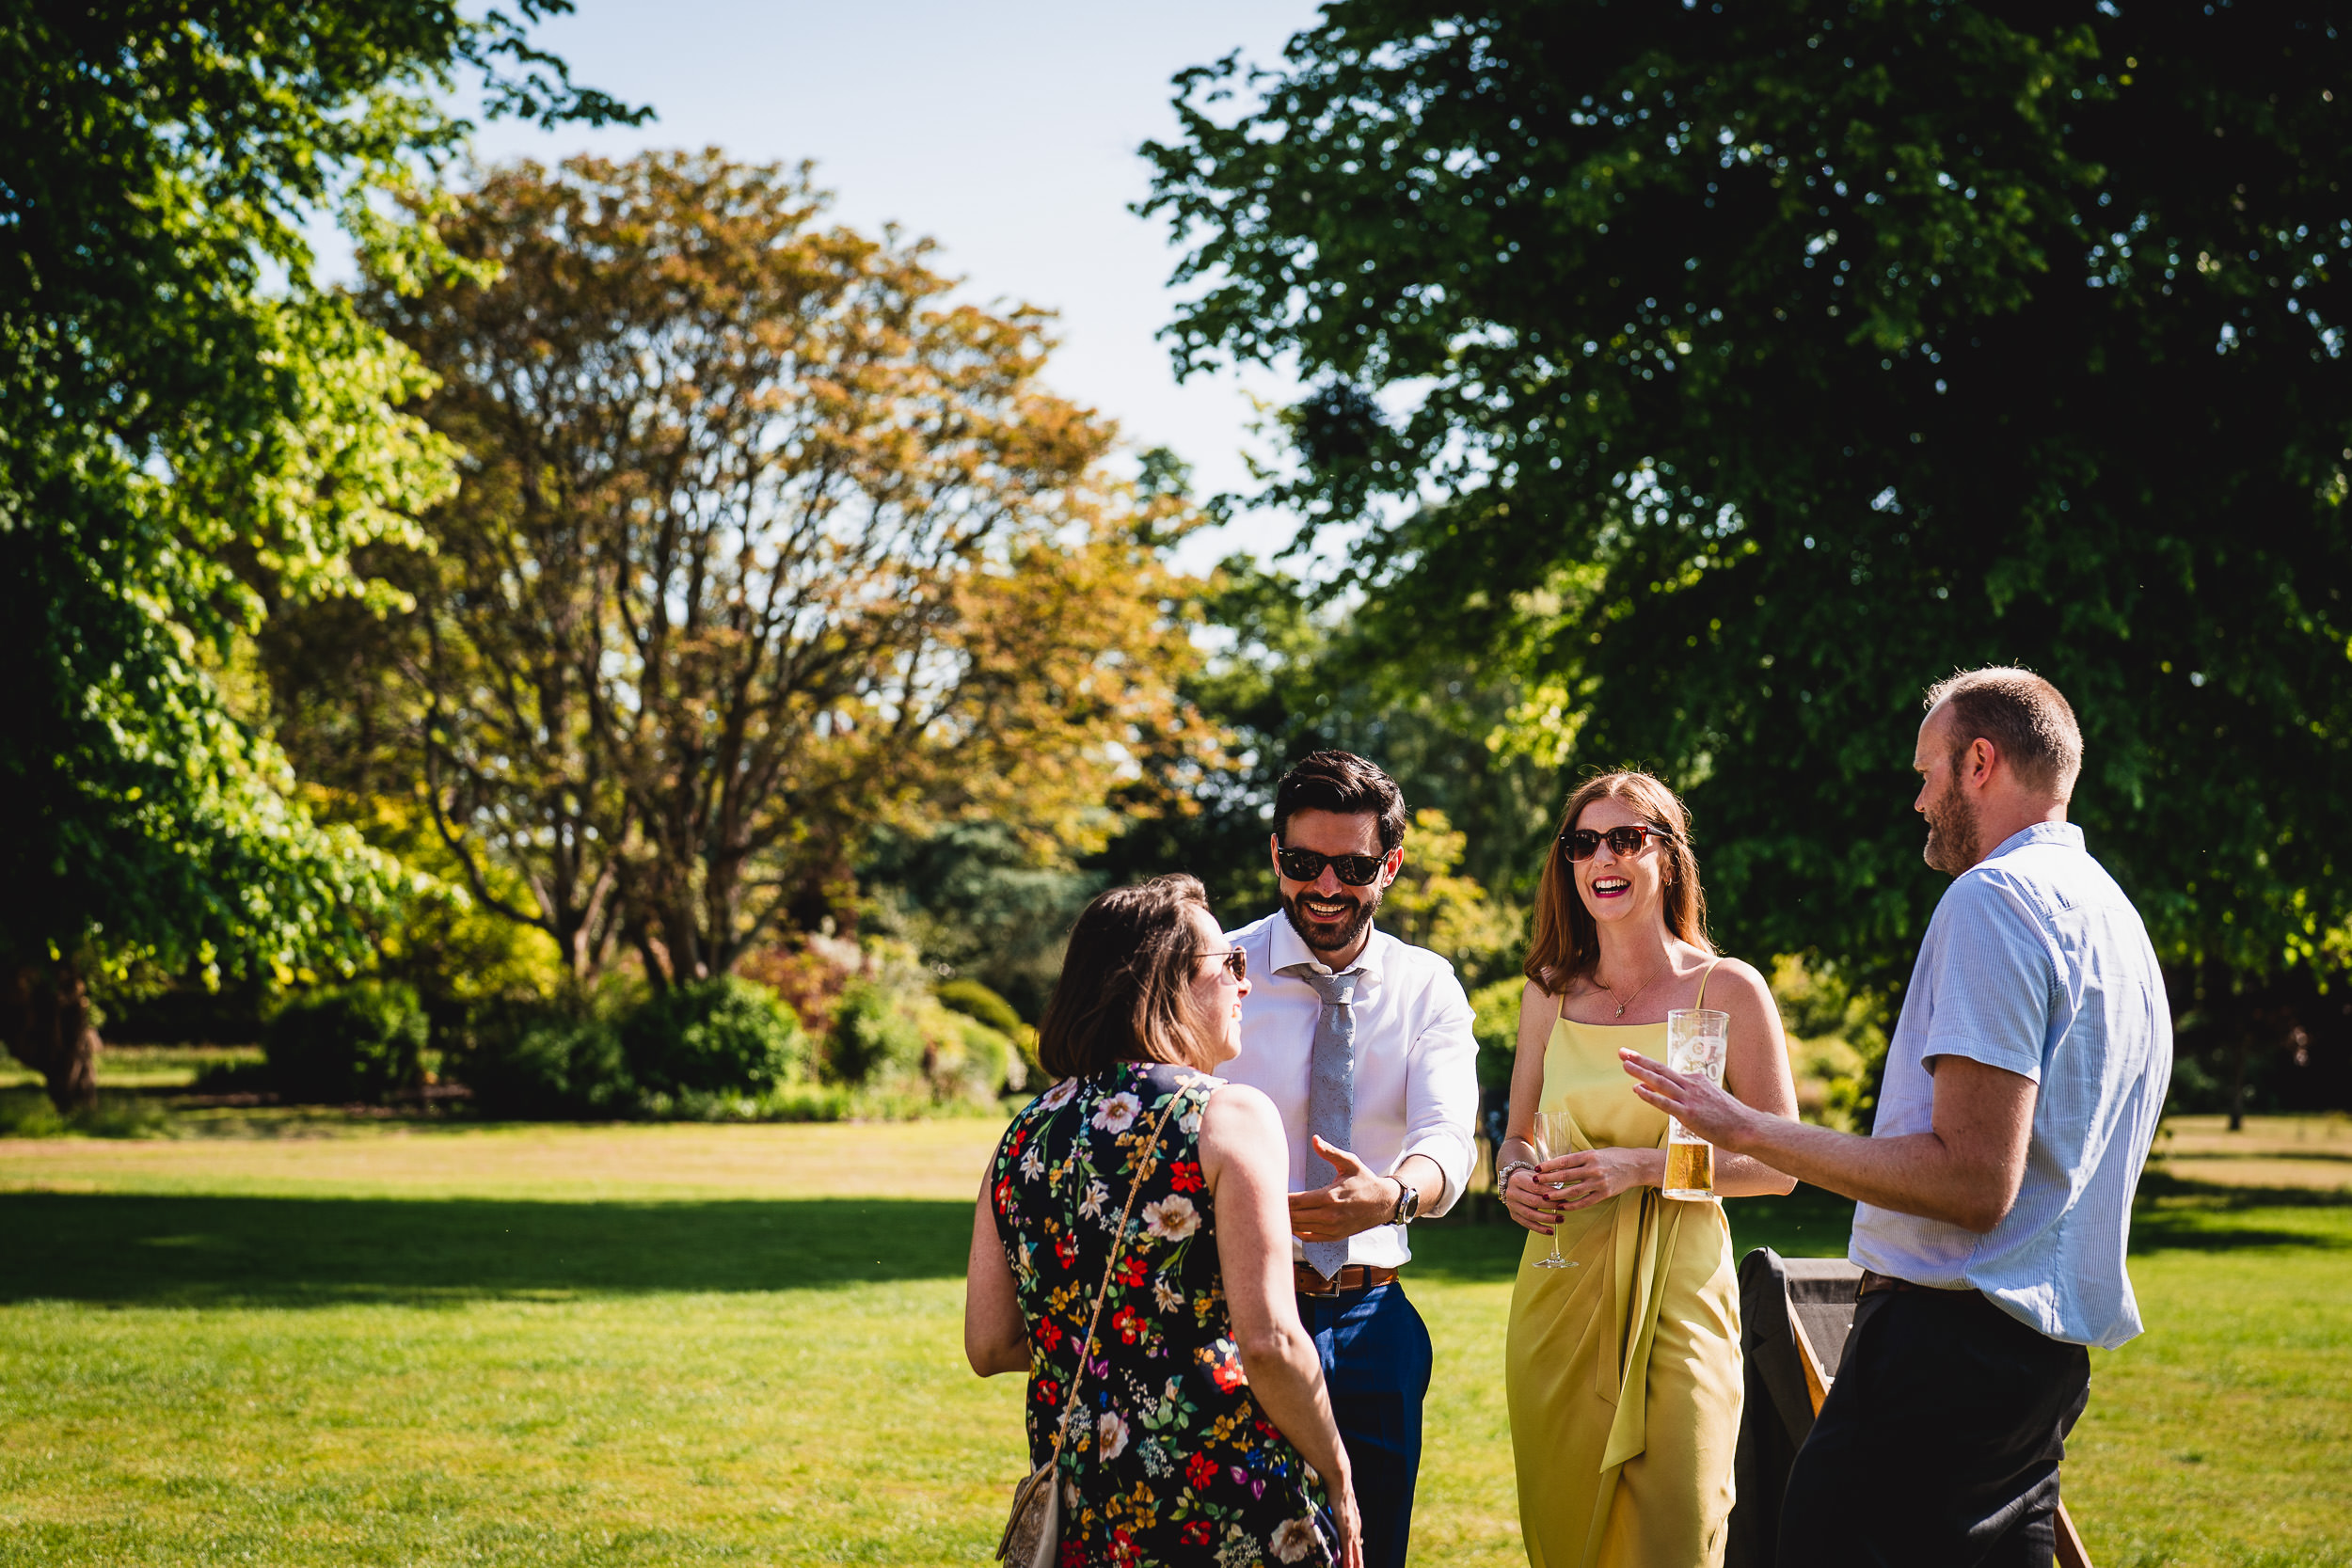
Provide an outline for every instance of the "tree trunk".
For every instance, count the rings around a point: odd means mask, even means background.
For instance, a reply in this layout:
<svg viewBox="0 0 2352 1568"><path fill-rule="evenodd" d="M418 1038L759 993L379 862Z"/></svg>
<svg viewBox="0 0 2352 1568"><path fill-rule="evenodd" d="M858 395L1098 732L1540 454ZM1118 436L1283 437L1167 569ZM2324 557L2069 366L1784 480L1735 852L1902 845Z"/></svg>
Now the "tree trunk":
<svg viewBox="0 0 2352 1568"><path fill-rule="evenodd" d="M8 1049L17 1058L42 1074L52 1102L63 1114L89 1107L96 1100L94 1063L101 1042L92 1022L86 985L75 965L66 960L51 967L20 964L12 978L6 1024Z"/></svg>
<svg viewBox="0 0 2352 1568"><path fill-rule="evenodd" d="M2234 1044L2229 1132L2242 1132L2245 1097L2245 1086L2249 1048L2249 1031L2241 1029Z"/></svg>

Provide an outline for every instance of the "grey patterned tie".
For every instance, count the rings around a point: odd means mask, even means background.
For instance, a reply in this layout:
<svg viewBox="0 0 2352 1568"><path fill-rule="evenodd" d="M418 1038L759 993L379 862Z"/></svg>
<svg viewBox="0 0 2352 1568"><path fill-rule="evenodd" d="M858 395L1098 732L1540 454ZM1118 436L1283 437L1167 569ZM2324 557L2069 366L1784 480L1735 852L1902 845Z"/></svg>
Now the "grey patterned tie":
<svg viewBox="0 0 2352 1568"><path fill-rule="evenodd" d="M1317 991L1322 1003L1312 1041L1307 1112L1308 1132L1336 1148L1352 1149L1355 1022L1351 1005L1360 971L1328 974L1310 964L1287 966L1281 973L1297 977ZM1326 1279L1333 1278L1349 1259L1349 1241L1303 1243L1304 1259ZM1310 1146L1310 1158L1320 1160Z"/></svg>

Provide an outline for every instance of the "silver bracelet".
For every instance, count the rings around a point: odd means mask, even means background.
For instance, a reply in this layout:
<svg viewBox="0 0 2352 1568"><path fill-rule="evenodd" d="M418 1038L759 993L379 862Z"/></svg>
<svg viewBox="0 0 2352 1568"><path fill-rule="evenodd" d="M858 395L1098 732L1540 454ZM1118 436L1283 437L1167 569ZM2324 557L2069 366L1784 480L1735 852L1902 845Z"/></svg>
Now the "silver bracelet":
<svg viewBox="0 0 2352 1568"><path fill-rule="evenodd" d="M1498 1196L1507 1192L1507 1184L1512 1175L1520 1170L1536 1171L1539 1167L1534 1162L1523 1161L1512 1161L1502 1166L1498 1174Z"/></svg>

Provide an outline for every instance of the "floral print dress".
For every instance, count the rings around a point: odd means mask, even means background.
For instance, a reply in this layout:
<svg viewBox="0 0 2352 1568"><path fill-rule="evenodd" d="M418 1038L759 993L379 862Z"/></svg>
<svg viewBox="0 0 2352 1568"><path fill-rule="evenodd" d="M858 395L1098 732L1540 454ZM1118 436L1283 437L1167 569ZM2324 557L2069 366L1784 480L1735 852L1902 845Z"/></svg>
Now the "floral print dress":
<svg viewBox="0 0 2352 1568"><path fill-rule="evenodd" d="M1201 1172L1198 1141L1203 1106L1223 1081L1183 1067L1126 1062L1093 1077L1062 1081L1022 1110L998 1146L992 1172L992 1201L1029 1333L1032 1356L1025 1408L1032 1464L1044 1464L1075 1372L1090 1309L1155 1118L1176 1098L1139 1192L1096 1332L1096 1358L1087 1370L1057 1467L1063 1491L1061 1568L1212 1563L1226 1568L1332 1562L1322 1487L1295 1449L1256 1406L1235 1348L1216 1249L1214 1206Z"/></svg>

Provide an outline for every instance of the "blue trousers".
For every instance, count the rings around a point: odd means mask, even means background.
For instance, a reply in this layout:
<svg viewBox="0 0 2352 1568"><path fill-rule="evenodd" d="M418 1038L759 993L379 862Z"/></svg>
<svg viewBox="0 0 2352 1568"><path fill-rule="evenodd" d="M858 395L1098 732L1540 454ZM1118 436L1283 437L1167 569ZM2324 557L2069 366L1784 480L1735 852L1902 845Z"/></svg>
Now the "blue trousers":
<svg viewBox="0 0 2352 1568"><path fill-rule="evenodd" d="M1340 1433L1348 1453L1362 1523L1365 1568L1405 1568L1421 1447L1422 1409L1433 1366L1432 1343L1425 1323L1395 1282L1328 1297L1298 1295L1300 1317L1317 1347Z"/></svg>

